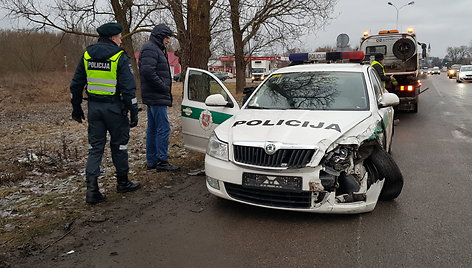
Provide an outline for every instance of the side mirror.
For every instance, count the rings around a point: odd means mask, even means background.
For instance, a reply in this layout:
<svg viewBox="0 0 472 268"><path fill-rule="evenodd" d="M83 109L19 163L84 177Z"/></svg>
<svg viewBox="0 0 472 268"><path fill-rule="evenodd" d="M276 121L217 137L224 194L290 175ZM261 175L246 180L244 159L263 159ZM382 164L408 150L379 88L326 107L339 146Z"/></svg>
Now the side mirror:
<svg viewBox="0 0 472 268"><path fill-rule="evenodd" d="M234 107L234 105L231 101L229 102L220 94L215 94L208 96L205 100L205 104L208 106L217 106L230 107L230 108Z"/></svg>
<svg viewBox="0 0 472 268"><path fill-rule="evenodd" d="M400 101L397 95L393 93L384 93L381 98L381 99L379 103L379 107L386 107L398 105Z"/></svg>

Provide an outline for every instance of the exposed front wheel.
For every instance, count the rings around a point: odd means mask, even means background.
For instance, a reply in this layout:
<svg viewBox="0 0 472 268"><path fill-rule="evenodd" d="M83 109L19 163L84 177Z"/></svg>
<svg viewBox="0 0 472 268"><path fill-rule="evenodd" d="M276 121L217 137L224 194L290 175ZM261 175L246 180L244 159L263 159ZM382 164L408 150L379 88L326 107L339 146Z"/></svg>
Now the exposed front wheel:
<svg viewBox="0 0 472 268"><path fill-rule="evenodd" d="M402 174L399 168L392 158L388 153L383 150L379 149L375 149L372 153L370 157L366 160L368 167L370 164L370 174L376 177L375 180L385 178L384 184L382 190L380 194L379 199L385 201L392 200L398 197L402 190L404 182Z"/></svg>

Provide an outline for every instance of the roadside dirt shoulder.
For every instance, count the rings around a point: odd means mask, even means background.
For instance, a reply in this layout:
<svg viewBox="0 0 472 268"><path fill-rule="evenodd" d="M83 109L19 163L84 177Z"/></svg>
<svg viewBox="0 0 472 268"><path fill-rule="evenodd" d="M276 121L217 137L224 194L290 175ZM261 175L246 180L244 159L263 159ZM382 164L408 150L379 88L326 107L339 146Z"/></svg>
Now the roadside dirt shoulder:
<svg viewBox="0 0 472 268"><path fill-rule="evenodd" d="M172 129L169 147L171 163L182 166L182 171L178 173L159 173L146 169L145 150L146 111L139 113L139 126L132 129L130 136L129 151L130 173L131 179L141 182L143 187L135 193L117 194L115 190L116 184L109 148L106 149L102 162L103 175L99 181L101 190L108 196L108 202L91 207L84 202L85 188L84 172L88 147L87 138L87 123L80 124L70 119L71 107L66 97L61 101L48 102L29 100L18 101L13 97L12 89L0 87L0 93L4 96L0 110L0 220L0 267L16 265L20 258L46 256L48 251L60 240L72 239L77 246L81 246L83 238L87 238L89 231L93 230L96 224L110 227L123 221L130 220L151 204L159 200L160 192L166 193L173 190L183 180L188 177L187 173L194 169L201 168L203 164L203 155L189 152L183 148L180 121L181 83L175 83L173 89L174 107L168 109ZM86 101L82 106L86 112Z"/></svg>

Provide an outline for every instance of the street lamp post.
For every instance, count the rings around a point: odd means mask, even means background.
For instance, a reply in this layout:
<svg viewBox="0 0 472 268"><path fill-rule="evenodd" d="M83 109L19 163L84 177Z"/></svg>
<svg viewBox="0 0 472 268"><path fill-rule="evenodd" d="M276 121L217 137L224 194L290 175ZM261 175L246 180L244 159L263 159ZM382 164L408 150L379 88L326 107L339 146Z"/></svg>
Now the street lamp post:
<svg viewBox="0 0 472 268"><path fill-rule="evenodd" d="M412 1L404 5L399 8L396 7L392 2L388 2L388 6L389 5L393 6L396 10L396 28L398 31L398 22L399 14L399 10L404 7L409 5L413 5L414 3L414 1Z"/></svg>

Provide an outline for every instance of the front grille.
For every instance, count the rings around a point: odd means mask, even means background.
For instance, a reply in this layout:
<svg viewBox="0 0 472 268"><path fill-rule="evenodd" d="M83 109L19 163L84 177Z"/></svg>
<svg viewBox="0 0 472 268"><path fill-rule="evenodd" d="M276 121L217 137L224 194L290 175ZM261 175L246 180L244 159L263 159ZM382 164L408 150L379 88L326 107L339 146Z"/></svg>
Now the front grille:
<svg viewBox="0 0 472 268"><path fill-rule="evenodd" d="M249 188L245 188L239 185L229 183L225 183L225 189L229 196L235 199L255 204L270 206L274 207L293 208L307 209L311 207L311 192L288 192L269 190L255 189Z"/></svg>
<svg viewBox="0 0 472 268"><path fill-rule="evenodd" d="M316 149L280 149L276 151L273 155L268 155L263 148L257 147L242 146L238 145L234 145L234 157L236 162L257 166L270 167L300 168L304 167L308 164L312 157Z"/></svg>

